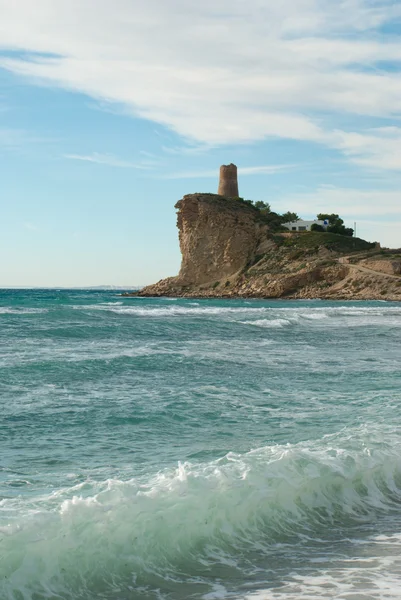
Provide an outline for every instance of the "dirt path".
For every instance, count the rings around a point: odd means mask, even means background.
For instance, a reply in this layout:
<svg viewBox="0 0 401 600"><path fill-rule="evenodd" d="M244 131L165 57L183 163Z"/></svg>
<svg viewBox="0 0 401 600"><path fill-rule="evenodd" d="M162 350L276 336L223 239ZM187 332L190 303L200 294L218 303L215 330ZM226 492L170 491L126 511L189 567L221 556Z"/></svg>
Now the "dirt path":
<svg viewBox="0 0 401 600"><path fill-rule="evenodd" d="M379 276L397 280L401 282L401 276L389 274L374 270L364 266L357 264L353 264L349 262L349 257L348 256L344 257L340 257L338 260L339 263L347 265L349 268L360 271Z"/></svg>

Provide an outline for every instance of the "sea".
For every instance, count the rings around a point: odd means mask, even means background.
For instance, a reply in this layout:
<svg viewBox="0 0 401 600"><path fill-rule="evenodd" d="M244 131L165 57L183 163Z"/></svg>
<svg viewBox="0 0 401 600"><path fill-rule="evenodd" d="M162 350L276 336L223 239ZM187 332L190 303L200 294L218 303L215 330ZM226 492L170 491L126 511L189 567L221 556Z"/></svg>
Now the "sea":
<svg viewBox="0 0 401 600"><path fill-rule="evenodd" d="M123 297L115 290L0 290L0 600L336 600L401 599L401 304L388 302L295 300L218 300Z"/></svg>

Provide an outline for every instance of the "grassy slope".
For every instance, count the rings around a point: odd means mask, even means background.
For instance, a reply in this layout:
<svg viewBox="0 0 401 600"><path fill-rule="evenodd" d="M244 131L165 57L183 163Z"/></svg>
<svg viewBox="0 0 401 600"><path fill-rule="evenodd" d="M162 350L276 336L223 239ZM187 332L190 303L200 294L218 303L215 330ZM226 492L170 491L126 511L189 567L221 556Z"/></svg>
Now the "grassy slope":
<svg viewBox="0 0 401 600"><path fill-rule="evenodd" d="M283 237L279 235L275 235L274 240L276 244L282 247L302 249L311 251L320 249L318 247L324 247L331 251L345 254L355 252L366 251L375 247L375 243L370 243L362 239L358 238L344 236L332 233L320 232L306 232L288 237Z"/></svg>

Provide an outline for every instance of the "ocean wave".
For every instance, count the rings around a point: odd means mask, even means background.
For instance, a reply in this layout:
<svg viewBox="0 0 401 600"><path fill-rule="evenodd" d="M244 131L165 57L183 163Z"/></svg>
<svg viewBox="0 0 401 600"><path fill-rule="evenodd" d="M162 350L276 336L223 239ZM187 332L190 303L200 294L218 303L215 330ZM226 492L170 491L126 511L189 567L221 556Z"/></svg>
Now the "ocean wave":
<svg viewBox="0 0 401 600"><path fill-rule="evenodd" d="M0 315L3 314L24 315L31 314L36 314L47 313L49 309L41 308L26 308L20 307L22 308L16 307L0 307Z"/></svg>
<svg viewBox="0 0 401 600"><path fill-rule="evenodd" d="M387 536L373 535L364 540L350 540L352 554L343 556L339 559L326 561L321 556L315 565L311 562L310 567L303 572L293 573L286 576L279 586L270 586L270 589L262 589L244 596L244 600L287 600L291 599L308 600L334 600L350 598L358 598L365 600L399 599L401 564L400 552L401 548L400 533ZM210 594L203 600L217 600L219 596ZM229 594L220 595L220 598L230 598Z"/></svg>
<svg viewBox="0 0 401 600"><path fill-rule="evenodd" d="M291 325L291 321L286 319L257 319L259 320L247 321L242 321L242 324L252 325L254 326L270 328L281 328L286 326Z"/></svg>
<svg viewBox="0 0 401 600"><path fill-rule="evenodd" d="M82 363L103 364L122 359L135 359L145 357L153 357L161 355L183 354L183 350L172 349L168 347L160 347L156 344L145 344L141 346L119 348L114 346L104 346L80 343L74 346L68 345L56 349L36 346L31 347L28 352L26 348L22 351L14 351L6 355L0 354L0 367L9 367L26 364L42 364L46 363L57 364Z"/></svg>
<svg viewBox="0 0 401 600"><path fill-rule="evenodd" d="M305 321L335 320L338 326L338 318L348 319L353 317L355 324L359 321L363 324L363 318L375 319L375 323L384 318L388 321L390 317L395 325L401 324L401 307L385 304L378 306L349 306L345 305L331 306L315 306L311 307L299 306L278 307L274 306L253 306L249 304L234 307L226 306L202 306L194 302L190 302L186 305L148 306L139 306L115 305L108 303L71 306L76 310L103 311L119 315L154 318L167 317L200 317L211 316L226 317L232 321L236 317L250 316L264 316L270 319L293 319L300 322Z"/></svg>
<svg viewBox="0 0 401 600"><path fill-rule="evenodd" d="M345 524L348 532L355 526L376 521L379 516L399 509L401 501L400 441L398 432L370 432L362 428L324 437L316 442L262 447L244 454L230 453L220 459L200 464L186 462L149 478L124 481L110 479L103 482L85 482L28 503L21 498L2 500L3 523L0 597L5 600L15 599L19 591L21 598L45 597L78 598L121 598L121 586L150 585L159 579L184 577L185 564L193 562L204 566L230 562L234 565L241 552L252 551L268 557L280 543L300 544L305 538L324 537ZM103 597L99 590L107 591Z"/></svg>
<svg viewBox="0 0 401 600"><path fill-rule="evenodd" d="M154 306L144 307L123 306L113 308L107 305L98 304L81 306L73 306L74 309L78 310L82 309L91 310L107 311L125 315L130 315L154 317L196 315L202 316L211 315L238 314L251 312L256 314L263 313L271 309L263 307L256 308L240 307L204 307L200 306L195 303L189 303L188 306L180 306L152 307Z"/></svg>

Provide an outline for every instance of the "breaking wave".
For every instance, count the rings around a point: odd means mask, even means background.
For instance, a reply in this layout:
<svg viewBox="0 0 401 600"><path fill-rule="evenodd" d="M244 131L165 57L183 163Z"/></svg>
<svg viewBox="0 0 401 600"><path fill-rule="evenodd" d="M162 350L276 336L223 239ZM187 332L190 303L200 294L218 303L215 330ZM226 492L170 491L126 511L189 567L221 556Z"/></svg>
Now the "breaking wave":
<svg viewBox="0 0 401 600"><path fill-rule="evenodd" d="M39 308L34 308L4 307L0 307L0 315L2 314L25 315L34 314L38 314L47 313L49 309Z"/></svg>
<svg viewBox="0 0 401 600"><path fill-rule="evenodd" d="M386 303L380 303L376 306L349 306L345 305L325 306L318 306L314 303L310 306L303 306L298 303L296 307L289 302L289 306L275 306L273 301L270 306L261 306L256 303L244 303L240 306L203 306L198 303L191 302L168 304L164 305L162 304L149 304L145 306L135 306L117 303L108 303L88 305L78 305L71 307L76 310L103 311L119 315L154 318L169 317L226 317L231 320L236 317L253 316L259 319L262 317L268 320L290 319L296 321L310 321L348 319L353 319L355 323L365 324L365 318L378 322L383 318L387 320L391 318L393 322L401 325L401 307Z"/></svg>
<svg viewBox="0 0 401 600"><path fill-rule="evenodd" d="M281 328L291 324L290 320L284 319L259 319L251 321L252 320L246 321L241 322L245 324L262 327L271 328Z"/></svg>
<svg viewBox="0 0 401 600"><path fill-rule="evenodd" d="M387 430L386 444L382 444L383 431L372 432L363 427L326 437L315 442L262 447L243 454L231 453L220 459L200 464L186 462L173 469L161 472L148 479L87 481L70 488L61 489L49 496L25 501L21 498L1 500L0 507L9 520L0 530L2 538L2 555L0 589L2 599L27 598L121 598L121 589L154 587L159 579L186 580L186 572L202 565L204 576L199 575L199 581L207 582L207 565L227 565L234 570L244 568L239 557L245 554L257 561L276 552L277 544L302 547L304 540L334 538L336 529L357 527L374 523L380 517L399 510L401 499L400 437L397 431ZM20 512L24 503L24 518L15 516Z"/></svg>

